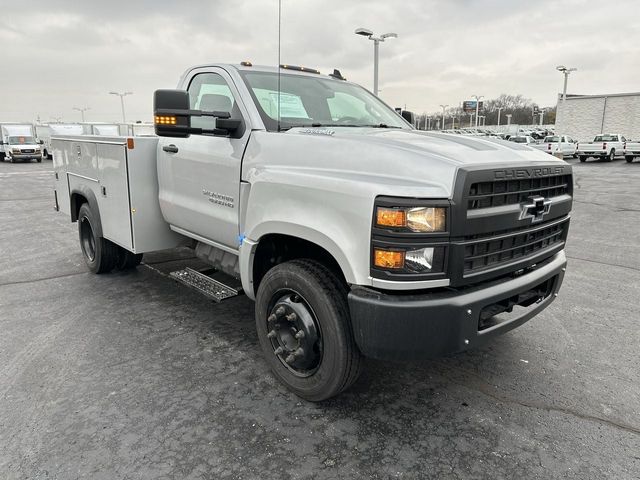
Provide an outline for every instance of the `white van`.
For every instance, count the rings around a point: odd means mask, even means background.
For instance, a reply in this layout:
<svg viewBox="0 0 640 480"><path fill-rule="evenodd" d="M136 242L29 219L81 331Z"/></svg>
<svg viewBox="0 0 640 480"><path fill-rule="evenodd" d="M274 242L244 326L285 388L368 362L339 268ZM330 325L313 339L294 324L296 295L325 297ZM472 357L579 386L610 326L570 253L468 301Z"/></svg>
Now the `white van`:
<svg viewBox="0 0 640 480"><path fill-rule="evenodd" d="M4 160L8 160L12 163L19 160L24 161L36 160L38 162L42 161L41 145L36 141L33 124L2 124L0 127L1 136L0 141L0 157Z"/></svg>

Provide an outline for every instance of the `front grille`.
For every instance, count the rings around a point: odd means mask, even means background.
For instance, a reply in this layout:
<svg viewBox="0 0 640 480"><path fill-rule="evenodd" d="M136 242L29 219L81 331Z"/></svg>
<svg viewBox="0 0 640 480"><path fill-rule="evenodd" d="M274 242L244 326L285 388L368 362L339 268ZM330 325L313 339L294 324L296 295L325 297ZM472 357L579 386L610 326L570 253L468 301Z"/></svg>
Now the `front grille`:
<svg viewBox="0 0 640 480"><path fill-rule="evenodd" d="M495 232L488 236L471 235L464 238L464 274L476 273L483 270L495 268L508 263L536 255L559 245L564 242L566 235L565 231L569 223L568 218L561 221L554 221L533 227L524 227L501 232Z"/></svg>
<svg viewBox="0 0 640 480"><path fill-rule="evenodd" d="M469 210L495 207L504 205L517 204L526 201L528 197L539 195L547 198L570 193L571 175L557 175L538 178L502 180L498 181L488 181L472 183L467 196Z"/></svg>
<svg viewBox="0 0 640 480"><path fill-rule="evenodd" d="M26 154L36 153L35 152L35 150L31 149L23 149L22 148L21 153Z"/></svg>

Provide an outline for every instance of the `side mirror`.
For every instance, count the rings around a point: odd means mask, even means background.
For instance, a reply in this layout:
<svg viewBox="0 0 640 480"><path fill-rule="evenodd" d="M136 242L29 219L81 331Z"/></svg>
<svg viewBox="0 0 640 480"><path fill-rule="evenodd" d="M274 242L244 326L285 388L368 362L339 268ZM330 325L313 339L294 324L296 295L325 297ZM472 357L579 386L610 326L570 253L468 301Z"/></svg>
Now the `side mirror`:
<svg viewBox="0 0 640 480"><path fill-rule="evenodd" d="M415 125L415 116L413 112L405 110L402 110L401 116L408 122L412 125Z"/></svg>
<svg viewBox="0 0 640 480"><path fill-rule="evenodd" d="M43 145L44 145L44 141L41 139L40 138L37 142L38 144Z"/></svg>
<svg viewBox="0 0 640 480"><path fill-rule="evenodd" d="M202 134L227 135L241 127L241 120L231 120L229 112L191 110L190 105L189 92L182 90L164 90L154 91L154 120L156 136L186 138L191 134ZM203 117L201 116L216 117L215 128L211 129L196 128L191 126L191 117Z"/></svg>

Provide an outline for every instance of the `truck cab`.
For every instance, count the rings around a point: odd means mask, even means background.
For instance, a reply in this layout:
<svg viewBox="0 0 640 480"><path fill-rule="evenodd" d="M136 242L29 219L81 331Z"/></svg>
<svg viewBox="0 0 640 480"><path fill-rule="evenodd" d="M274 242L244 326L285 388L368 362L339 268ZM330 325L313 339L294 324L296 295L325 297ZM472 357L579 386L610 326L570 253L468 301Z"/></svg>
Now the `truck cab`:
<svg viewBox="0 0 640 480"><path fill-rule="evenodd" d="M329 77L313 69L292 66L260 67L247 63L202 65L187 70L175 90L157 90L154 98L155 138L79 137L53 139L58 208L79 224L80 242L88 267L97 274L138 264L143 253L184 243L193 247L197 256L218 271L240 282L243 293L255 302L256 329L265 358L276 377L300 397L317 402L342 392L358 378L363 356L389 360L409 360L446 355L478 346L530 319L553 302L562 283L573 190L571 165L516 143L418 131L383 101L335 71ZM211 291L202 272L184 272L174 276L204 293Z"/></svg>

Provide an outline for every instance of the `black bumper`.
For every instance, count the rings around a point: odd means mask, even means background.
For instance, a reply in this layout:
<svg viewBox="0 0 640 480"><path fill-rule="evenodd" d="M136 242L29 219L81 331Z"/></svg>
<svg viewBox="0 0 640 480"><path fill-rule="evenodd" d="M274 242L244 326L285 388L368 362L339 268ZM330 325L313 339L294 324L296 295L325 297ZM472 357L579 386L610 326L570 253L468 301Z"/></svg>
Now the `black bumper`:
<svg viewBox="0 0 640 480"><path fill-rule="evenodd" d="M364 287L353 287L348 297L355 339L362 353L368 357L391 360L423 359L442 356L482 345L495 336L506 332L526 322L545 308L553 301L562 283L566 266L566 255L561 251L538 268L515 278L485 283L479 286L458 290L443 289L435 293L403 294L384 293ZM481 311L484 317L493 306L508 304L510 299L525 298L528 292L536 291L542 284L546 290L539 300L527 307L518 307L518 311L510 315L508 320L489 326L481 325Z"/></svg>

